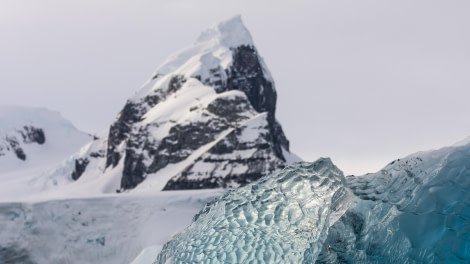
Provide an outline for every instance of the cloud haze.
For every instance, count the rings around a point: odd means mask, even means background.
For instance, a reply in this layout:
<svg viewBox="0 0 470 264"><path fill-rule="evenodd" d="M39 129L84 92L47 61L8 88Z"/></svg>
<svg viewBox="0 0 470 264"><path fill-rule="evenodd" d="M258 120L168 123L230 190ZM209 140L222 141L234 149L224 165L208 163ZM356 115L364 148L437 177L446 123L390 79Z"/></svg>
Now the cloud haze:
<svg viewBox="0 0 470 264"><path fill-rule="evenodd" d="M0 4L0 33L2 40L0 47L0 104L15 104L47 107L58 110L80 128L91 132L105 128L115 117L128 97L143 84L157 66L170 54L194 41L202 30L239 13L252 34L257 47L274 76L278 93L277 116L291 142L291 149L306 160L312 160L322 156L330 156L345 172L358 174L379 169L390 161L416 151L448 145L470 135L470 125L468 121L470 90L470 36L468 32L470 3L465 0L436 1L372 0L345 1L217 1L213 0L193 1L51 1L2 0Z"/></svg>

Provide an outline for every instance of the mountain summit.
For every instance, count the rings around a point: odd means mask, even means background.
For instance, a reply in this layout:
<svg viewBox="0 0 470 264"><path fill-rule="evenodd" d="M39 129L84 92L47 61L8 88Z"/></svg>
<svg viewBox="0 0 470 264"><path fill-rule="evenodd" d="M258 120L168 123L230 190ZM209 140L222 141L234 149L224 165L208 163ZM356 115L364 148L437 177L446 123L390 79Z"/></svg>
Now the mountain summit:
<svg viewBox="0 0 470 264"><path fill-rule="evenodd" d="M155 188L163 190L238 187L285 167L290 161L299 159L289 153L289 143L275 117L277 95L272 77L254 45L249 32L237 16L203 32L194 44L174 54L158 67L150 80L128 100L114 123L110 127L108 135L89 144L74 159L70 174L73 179L82 181L100 178L103 192L141 188Z"/></svg>

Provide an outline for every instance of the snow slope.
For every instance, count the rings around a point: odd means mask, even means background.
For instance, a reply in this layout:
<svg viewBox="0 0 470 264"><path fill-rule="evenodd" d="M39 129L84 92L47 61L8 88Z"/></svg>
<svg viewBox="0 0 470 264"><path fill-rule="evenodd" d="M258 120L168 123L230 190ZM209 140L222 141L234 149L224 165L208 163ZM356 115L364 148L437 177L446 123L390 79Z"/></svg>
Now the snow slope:
<svg viewBox="0 0 470 264"><path fill-rule="evenodd" d="M65 119L57 112L41 108L35 108L15 106L0 106L0 173L10 172L15 170L57 163L62 159L74 152L88 141L93 138L89 135L76 129L69 121ZM7 144L6 139L15 139L25 155L24 161L15 156L12 148ZM27 138L27 131L30 127L42 130L44 138L38 142L34 141L34 138Z"/></svg>

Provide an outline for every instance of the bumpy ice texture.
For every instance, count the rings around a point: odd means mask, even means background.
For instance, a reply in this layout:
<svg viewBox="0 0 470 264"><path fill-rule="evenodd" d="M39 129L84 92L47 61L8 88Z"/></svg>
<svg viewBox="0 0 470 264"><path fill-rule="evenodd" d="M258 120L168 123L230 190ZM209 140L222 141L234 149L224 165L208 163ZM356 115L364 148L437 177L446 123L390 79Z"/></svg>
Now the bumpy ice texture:
<svg viewBox="0 0 470 264"><path fill-rule="evenodd" d="M166 244L154 263L310 263L315 260L320 251L322 242L326 237L327 230L346 210L351 200L351 193L345 187L345 181L341 171L333 165L329 159L321 159L313 163L297 163L247 186L233 190L217 200L209 204L196 216L193 224Z"/></svg>
<svg viewBox="0 0 470 264"><path fill-rule="evenodd" d="M379 172L359 177L347 177L346 181L356 196L353 203L344 215L330 228L317 263L470 263L470 145L450 147L434 151L416 153L405 158L392 162Z"/></svg>

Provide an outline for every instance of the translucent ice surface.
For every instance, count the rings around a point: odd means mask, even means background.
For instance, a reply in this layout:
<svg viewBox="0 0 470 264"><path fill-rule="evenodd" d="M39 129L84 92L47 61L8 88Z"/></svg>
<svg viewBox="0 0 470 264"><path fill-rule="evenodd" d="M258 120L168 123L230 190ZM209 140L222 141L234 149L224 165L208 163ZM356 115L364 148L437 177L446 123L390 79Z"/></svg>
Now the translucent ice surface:
<svg viewBox="0 0 470 264"><path fill-rule="evenodd" d="M344 215L330 228L317 263L470 263L470 145L462 146L445 148L435 151L417 153L406 158L392 162L379 172L359 177L347 177L347 182L357 197Z"/></svg>
<svg viewBox="0 0 470 264"><path fill-rule="evenodd" d="M313 163L297 163L247 186L233 190L208 205L196 216L193 224L166 244L154 263L310 263L315 260L320 251L329 227L342 216L352 200L352 195L348 189L344 188L345 180L340 170L334 166L329 159L321 159Z"/></svg>
<svg viewBox="0 0 470 264"><path fill-rule="evenodd" d="M344 178L339 170L326 158L313 163L298 163L243 188L234 190L208 206L197 216L195 222L184 232L165 245L155 263L470 263L470 144L444 148L436 151L420 152L390 163L379 172L357 177L351 176Z"/></svg>

